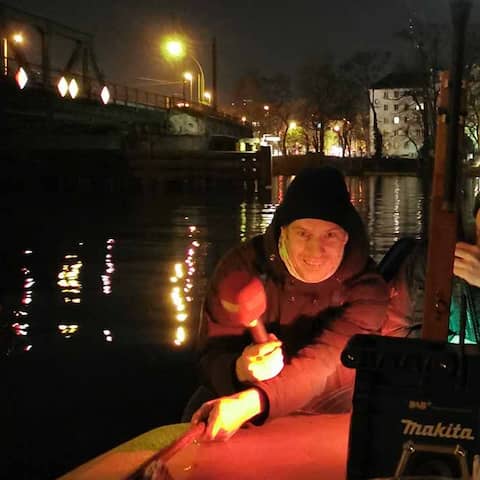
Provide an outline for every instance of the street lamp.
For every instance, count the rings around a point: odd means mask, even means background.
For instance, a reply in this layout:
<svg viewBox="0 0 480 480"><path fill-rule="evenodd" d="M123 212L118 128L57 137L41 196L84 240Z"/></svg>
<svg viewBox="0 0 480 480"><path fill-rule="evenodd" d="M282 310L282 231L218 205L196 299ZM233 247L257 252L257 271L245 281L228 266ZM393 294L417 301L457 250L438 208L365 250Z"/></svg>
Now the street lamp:
<svg viewBox="0 0 480 480"><path fill-rule="evenodd" d="M193 77L192 73L188 72L185 72L183 75L184 81L190 82L189 83L189 99L191 103L193 100ZM184 93L184 98L185 96L185 91Z"/></svg>
<svg viewBox="0 0 480 480"><path fill-rule="evenodd" d="M164 49L166 56L175 59L180 59L184 57L187 53L183 42L177 39L171 39L165 42ZM197 82L197 93L198 103L203 103L205 84L205 77L203 69L199 61L189 52L188 55L195 64L199 70L199 74Z"/></svg>
<svg viewBox="0 0 480 480"><path fill-rule="evenodd" d="M12 35L12 39L15 44L23 44L24 40L23 34L20 32L19 32Z"/></svg>
<svg viewBox="0 0 480 480"><path fill-rule="evenodd" d="M208 105L211 105L212 99L212 94L210 92L206 91L204 93L204 98Z"/></svg>

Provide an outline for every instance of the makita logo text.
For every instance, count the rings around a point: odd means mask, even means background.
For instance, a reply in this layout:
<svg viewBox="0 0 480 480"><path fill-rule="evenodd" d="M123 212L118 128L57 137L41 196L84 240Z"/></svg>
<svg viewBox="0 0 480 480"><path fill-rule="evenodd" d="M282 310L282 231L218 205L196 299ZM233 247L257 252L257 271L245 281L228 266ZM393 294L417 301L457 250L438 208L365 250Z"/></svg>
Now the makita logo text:
<svg viewBox="0 0 480 480"><path fill-rule="evenodd" d="M402 419L401 422L404 426L403 434L408 435L454 439L475 440L471 428L465 428L460 424L444 424L441 422L434 424L421 424L409 419Z"/></svg>

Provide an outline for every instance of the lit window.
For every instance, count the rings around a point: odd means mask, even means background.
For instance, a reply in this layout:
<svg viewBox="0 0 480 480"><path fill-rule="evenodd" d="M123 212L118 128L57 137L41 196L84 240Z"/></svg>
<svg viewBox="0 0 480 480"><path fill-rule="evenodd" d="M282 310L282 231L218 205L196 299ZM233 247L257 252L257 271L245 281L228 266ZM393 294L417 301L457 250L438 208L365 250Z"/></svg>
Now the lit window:
<svg viewBox="0 0 480 480"><path fill-rule="evenodd" d="M393 123L395 124L399 124L400 122L400 118L399 116L395 116L393 119Z"/></svg>

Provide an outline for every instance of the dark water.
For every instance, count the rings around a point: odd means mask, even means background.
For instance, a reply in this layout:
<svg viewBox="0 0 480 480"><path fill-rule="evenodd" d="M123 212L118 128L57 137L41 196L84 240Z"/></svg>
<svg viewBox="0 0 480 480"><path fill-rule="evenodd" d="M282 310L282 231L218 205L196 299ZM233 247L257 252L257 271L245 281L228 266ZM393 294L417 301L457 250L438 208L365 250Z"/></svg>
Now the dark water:
<svg viewBox="0 0 480 480"><path fill-rule="evenodd" d="M279 179L271 192L233 191L225 187L209 193L170 192L159 196L111 197L68 196L16 197L4 198L0 206L3 224L0 242L0 290L3 309L0 315L0 338L2 383L1 410L4 417L2 435L7 447L1 457L2 471L17 478L54 478L90 458L150 428L179 421L182 409L197 382L192 345L196 331L200 301L215 263L229 247L264 230L271 220L276 204L282 197L287 179ZM378 260L395 240L405 235L422 236L423 204L419 179L412 177L366 177L348 179L352 200L359 210L369 231L372 255ZM467 211L471 206L471 194L478 192L478 180L472 180L467 187Z"/></svg>

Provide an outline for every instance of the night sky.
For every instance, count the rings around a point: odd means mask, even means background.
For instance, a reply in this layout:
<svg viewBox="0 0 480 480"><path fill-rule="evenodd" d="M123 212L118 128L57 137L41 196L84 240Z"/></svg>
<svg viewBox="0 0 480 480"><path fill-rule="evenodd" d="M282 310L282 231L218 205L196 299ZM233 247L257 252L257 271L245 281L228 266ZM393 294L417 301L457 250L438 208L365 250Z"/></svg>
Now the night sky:
<svg viewBox="0 0 480 480"><path fill-rule="evenodd" d="M413 12L422 20L450 23L447 0L297 0L292 2L264 0L251 1L213 0L208 1L182 0L99 0L92 2L77 0L6 0L7 4L48 18L94 35L98 63L108 79L145 88L153 86L143 77L164 80L178 79L181 73L178 65L169 64L162 59L159 47L162 36L172 31L182 32L188 35L195 44L195 55L205 68L207 88L211 82L210 65L210 48L212 35L216 35L218 47L218 81L220 102L229 101L236 78L252 68L266 74L281 72L295 76L300 66L325 54L341 59L358 50L381 48L388 48L407 58L411 53L407 45L393 37L394 33L408 26L409 15ZM476 22L480 17L480 2L475 0L471 20Z"/></svg>

